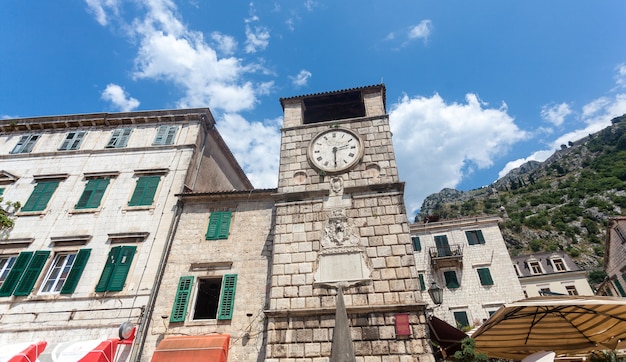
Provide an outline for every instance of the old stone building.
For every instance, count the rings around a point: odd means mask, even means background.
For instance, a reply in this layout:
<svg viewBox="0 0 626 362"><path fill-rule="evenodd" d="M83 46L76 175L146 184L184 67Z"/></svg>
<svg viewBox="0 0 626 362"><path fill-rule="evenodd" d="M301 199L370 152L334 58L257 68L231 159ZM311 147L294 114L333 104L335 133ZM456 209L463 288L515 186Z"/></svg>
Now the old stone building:
<svg viewBox="0 0 626 362"><path fill-rule="evenodd" d="M513 264L523 290L525 297L534 297L542 295L595 295L587 280L587 272L579 268L570 256L565 251L555 251L553 252L544 252L526 255L520 255L512 257Z"/></svg>
<svg viewBox="0 0 626 362"><path fill-rule="evenodd" d="M265 312L268 322L267 361L345 361L430 361L432 356L425 323L424 304L419 295L408 222L403 200L403 184L399 179L385 104L385 86L379 85L367 87L280 99L284 110L278 188L275 197L276 216L268 308Z"/></svg>
<svg viewBox="0 0 626 362"><path fill-rule="evenodd" d="M50 360L50 352L62 357L64 351L86 351L104 341L118 339L118 327L126 321L144 331L145 315L151 311L152 295L160 270L164 248L172 237L172 224L179 211L177 194L185 191L249 190L252 186L215 129L213 117L207 108L164 111L90 114L3 120L0 124L0 189L5 201L20 202L22 209L13 215L15 226L4 232L0 245L0 349L8 354L11 347L41 341L48 343L41 360ZM129 344L120 346L118 360L131 360L138 349ZM141 333L133 343L142 342Z"/></svg>
<svg viewBox="0 0 626 362"><path fill-rule="evenodd" d="M410 225L412 241L419 283L419 289L433 314L451 325L461 328L470 328L478 326L503 304L522 299L524 295L498 225L500 218L495 216L466 218L424 223L415 223ZM443 290L443 302L439 305L435 305L428 295L428 290L434 284Z"/></svg>
<svg viewBox="0 0 626 362"><path fill-rule="evenodd" d="M626 242L626 217L616 217L610 219L607 226L605 243L604 266L604 270L607 276L605 282L599 287L598 294L603 295L626 297L626 249L624 245Z"/></svg>

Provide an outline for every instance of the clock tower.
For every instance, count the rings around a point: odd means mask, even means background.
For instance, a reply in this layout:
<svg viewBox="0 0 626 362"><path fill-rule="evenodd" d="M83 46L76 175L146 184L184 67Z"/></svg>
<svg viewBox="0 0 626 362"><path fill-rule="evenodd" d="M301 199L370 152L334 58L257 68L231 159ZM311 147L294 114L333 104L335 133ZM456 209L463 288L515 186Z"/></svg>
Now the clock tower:
<svg viewBox="0 0 626 362"><path fill-rule="evenodd" d="M278 187L275 196L276 217L268 308L265 312L268 322L267 361L342 361L434 361L426 333L425 304L421 299L403 196L404 183L399 180L386 107L384 84L280 99L284 111Z"/></svg>

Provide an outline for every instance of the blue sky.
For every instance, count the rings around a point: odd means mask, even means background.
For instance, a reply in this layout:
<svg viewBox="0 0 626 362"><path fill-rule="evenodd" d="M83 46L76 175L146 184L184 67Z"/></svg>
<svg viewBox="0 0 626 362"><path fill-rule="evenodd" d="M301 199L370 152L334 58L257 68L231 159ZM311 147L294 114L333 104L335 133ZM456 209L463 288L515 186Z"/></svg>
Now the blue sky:
<svg viewBox="0 0 626 362"><path fill-rule="evenodd" d="M426 196L447 187L468 190L486 185L527 160L543 160L561 145L608 126L612 117L626 113L626 29L623 25L626 3L622 0L585 1L573 0L535 1L463 1L287 0L254 2L198 0L74 0L64 1L0 1L0 118L210 106L222 134L256 188L276 187L282 113L279 98L385 83L387 90L387 103L400 175L405 184L407 209L414 214Z"/></svg>

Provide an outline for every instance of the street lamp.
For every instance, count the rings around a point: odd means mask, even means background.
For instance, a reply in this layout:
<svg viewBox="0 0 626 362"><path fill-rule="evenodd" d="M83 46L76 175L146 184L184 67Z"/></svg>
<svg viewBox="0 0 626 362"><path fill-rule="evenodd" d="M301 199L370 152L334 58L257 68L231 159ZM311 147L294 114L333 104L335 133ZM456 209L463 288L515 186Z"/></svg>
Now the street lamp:
<svg viewBox="0 0 626 362"><path fill-rule="evenodd" d="M433 281L429 289L428 288L428 293L434 303L434 304L438 306L442 304L443 300L443 289L437 285L435 281Z"/></svg>

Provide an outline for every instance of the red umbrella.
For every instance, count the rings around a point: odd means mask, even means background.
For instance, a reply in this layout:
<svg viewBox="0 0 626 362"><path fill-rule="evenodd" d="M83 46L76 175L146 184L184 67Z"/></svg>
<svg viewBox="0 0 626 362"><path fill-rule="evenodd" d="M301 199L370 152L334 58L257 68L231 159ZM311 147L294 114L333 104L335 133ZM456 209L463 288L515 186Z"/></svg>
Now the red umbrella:
<svg viewBox="0 0 626 362"><path fill-rule="evenodd" d="M40 354L43 352L47 345L47 342L41 341L27 347L27 348L10 359L8 362L35 362Z"/></svg>

